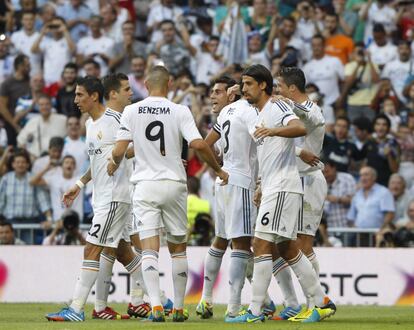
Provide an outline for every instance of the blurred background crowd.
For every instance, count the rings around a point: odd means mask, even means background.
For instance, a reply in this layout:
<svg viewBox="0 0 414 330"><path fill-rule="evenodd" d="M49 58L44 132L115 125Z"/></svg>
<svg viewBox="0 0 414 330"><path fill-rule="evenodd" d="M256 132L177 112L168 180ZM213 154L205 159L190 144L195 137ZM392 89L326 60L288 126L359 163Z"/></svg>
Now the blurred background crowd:
<svg viewBox="0 0 414 330"><path fill-rule="evenodd" d="M306 74L308 97L323 107L327 130L323 151L325 174L329 187L324 216L315 243L324 246L414 246L414 41L414 0L227 0L0 0L0 176L0 244L83 244L85 234L80 228L91 221L90 187L71 210L65 210L60 201L62 195L88 167L87 146L84 141L84 117L73 102L77 76L87 75L102 77L111 72L122 72L128 75L136 102L148 96L144 83L146 70L154 65L165 65L171 73L173 83L169 97L172 101L190 106L201 133L206 135L214 122L209 95L211 83L222 74L228 74L238 81L244 68L252 64L263 64L275 75L282 66L300 66ZM214 176L190 149L186 154L188 165L188 210L190 242L194 245L209 245L214 233Z"/></svg>

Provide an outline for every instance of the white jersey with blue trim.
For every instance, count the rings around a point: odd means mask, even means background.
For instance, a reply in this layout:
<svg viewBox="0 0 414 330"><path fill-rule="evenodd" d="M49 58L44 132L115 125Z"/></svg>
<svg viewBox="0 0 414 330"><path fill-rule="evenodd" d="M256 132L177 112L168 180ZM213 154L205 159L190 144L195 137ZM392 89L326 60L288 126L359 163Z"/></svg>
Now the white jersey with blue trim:
<svg viewBox="0 0 414 330"><path fill-rule="evenodd" d="M116 135L118 131L122 114L107 108L104 114L95 121L90 118L86 122L86 141L90 163L93 189L92 200L92 206L94 207L106 205L115 202L131 203L129 191L129 179L126 161L122 161L118 169L112 177L107 174L108 157L110 159L116 140Z"/></svg>
<svg viewBox="0 0 414 330"><path fill-rule="evenodd" d="M219 142L223 156L223 169L229 173L229 183L247 189L254 189L256 184L258 167L257 162L257 153L255 141L251 137L250 132L256 123L258 112L256 108L251 105L245 100L242 99L228 105L222 109L213 128L221 136Z"/></svg>
<svg viewBox="0 0 414 330"><path fill-rule="evenodd" d="M325 121L322 110L317 104L308 100L299 104L295 102L292 102L292 107L294 112L303 122L307 131L307 135L304 137L294 139L297 146L313 153L319 157L322 151L325 132ZM297 157L298 169L301 176L314 171L321 170L324 168L322 161L316 166L311 166L302 161L299 157Z"/></svg>
<svg viewBox="0 0 414 330"><path fill-rule="evenodd" d="M274 137L267 137L256 140L259 165L259 174L261 177L261 186L263 195L270 194L282 191L303 194L302 186L298 171L295 152L295 142L293 138L287 138L276 136ZM299 119L288 104L282 101L271 102L270 98L263 108L259 113L255 126L259 127L274 128L287 126L290 120ZM254 129L251 133L253 135Z"/></svg>

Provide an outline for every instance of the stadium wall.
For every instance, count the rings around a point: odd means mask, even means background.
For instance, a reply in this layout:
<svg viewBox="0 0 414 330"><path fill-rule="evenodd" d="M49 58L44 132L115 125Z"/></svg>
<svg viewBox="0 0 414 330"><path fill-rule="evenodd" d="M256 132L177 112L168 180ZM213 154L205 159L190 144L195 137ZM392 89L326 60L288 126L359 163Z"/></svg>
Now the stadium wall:
<svg viewBox="0 0 414 330"><path fill-rule="evenodd" d="M316 249L321 267L321 281L330 296L336 303L341 304L414 305L414 249L330 248ZM0 246L0 302L70 302L76 278L79 272L84 248L78 246L58 247L26 246ZM186 299L186 303L197 303L201 293L203 276L203 261L208 249L204 247L192 247L187 251L189 262L189 279ZM129 290L129 275L120 264L116 262L111 287L110 301L127 302ZM217 303L226 303L228 294L228 269L230 253L226 253L221 271L215 287L214 298ZM170 259L167 249L163 248L160 254L161 285L169 297L173 297L173 289L170 268ZM276 281L272 280L270 294L274 301L280 303L281 297ZM250 299L250 284L246 283L241 301L248 303ZM298 294L300 290L298 283L295 283ZM94 301L93 293L88 300Z"/></svg>

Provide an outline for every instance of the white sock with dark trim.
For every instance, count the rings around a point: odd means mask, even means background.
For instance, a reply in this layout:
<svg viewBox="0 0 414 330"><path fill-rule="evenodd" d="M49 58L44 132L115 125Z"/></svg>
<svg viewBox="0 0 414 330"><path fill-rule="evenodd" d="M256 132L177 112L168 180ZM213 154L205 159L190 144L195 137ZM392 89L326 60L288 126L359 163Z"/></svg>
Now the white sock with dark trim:
<svg viewBox="0 0 414 330"><path fill-rule="evenodd" d="M73 298L70 307L78 313L82 312L91 289L97 278L99 270L99 261L91 260L83 260L81 271L76 283Z"/></svg>

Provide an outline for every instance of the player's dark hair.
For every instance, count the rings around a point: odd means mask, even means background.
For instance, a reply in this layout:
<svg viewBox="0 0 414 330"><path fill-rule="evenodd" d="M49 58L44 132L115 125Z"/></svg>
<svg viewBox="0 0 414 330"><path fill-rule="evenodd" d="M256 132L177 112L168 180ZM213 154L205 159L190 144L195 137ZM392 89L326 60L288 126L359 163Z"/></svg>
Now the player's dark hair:
<svg viewBox="0 0 414 330"><path fill-rule="evenodd" d="M387 115L386 115L382 113L380 114L379 114L375 117L373 121L373 125L375 125L378 120L383 119L385 121L388 128L388 132L390 130L391 126L391 122Z"/></svg>
<svg viewBox="0 0 414 330"><path fill-rule="evenodd" d="M95 77L88 76L84 77L78 78L77 83L78 86L82 86L87 91L88 95L92 95L93 93L97 93L99 102L102 103L103 99L104 89L100 79L99 79Z"/></svg>
<svg viewBox="0 0 414 330"><path fill-rule="evenodd" d="M29 57L23 54L19 54L19 56L18 54L14 60L13 66L15 71L19 68L20 65L24 64L25 60Z"/></svg>
<svg viewBox="0 0 414 330"><path fill-rule="evenodd" d="M235 80L231 77L230 76L225 74L214 80L211 86L212 87L216 84L224 84L226 85L225 90L226 88L226 91L231 87L237 84L236 80ZM236 101L240 99L242 97L239 95L235 95L235 97L234 101Z"/></svg>
<svg viewBox="0 0 414 330"><path fill-rule="evenodd" d="M64 144L64 139L61 137L52 137L49 142L49 149L53 148L57 148L58 149L63 150Z"/></svg>
<svg viewBox="0 0 414 330"><path fill-rule="evenodd" d="M109 100L110 96L110 92L113 91L119 92L121 87L121 81L128 81L128 76L123 73L118 73L114 74L110 74L106 76L102 79L102 83L104 88L104 96L105 100Z"/></svg>
<svg viewBox="0 0 414 330"><path fill-rule="evenodd" d="M359 129L363 131L366 131L370 133L372 132L372 122L369 118L365 117L358 117L353 121L353 125Z"/></svg>
<svg viewBox="0 0 414 330"><path fill-rule="evenodd" d="M342 120L346 122L347 123L347 127L349 130L351 123L348 117L346 116L338 116L335 121L335 122L339 122L337 121Z"/></svg>
<svg viewBox="0 0 414 330"><path fill-rule="evenodd" d="M188 176L187 183L188 193L190 194L194 194L198 195L200 188L200 182L198 178L191 176L189 178Z"/></svg>
<svg viewBox="0 0 414 330"><path fill-rule="evenodd" d="M299 91L303 93L305 93L306 80L304 73L300 68L296 67L282 67L278 73L278 76L282 77L287 86L291 86L292 85L296 86Z"/></svg>
<svg viewBox="0 0 414 330"><path fill-rule="evenodd" d="M248 76L253 78L256 82L260 84L260 83L265 82L266 84L265 93L268 95L272 95L273 89L273 78L270 71L264 66L260 64L256 64L258 65L253 65L247 68L243 71L242 76Z"/></svg>

